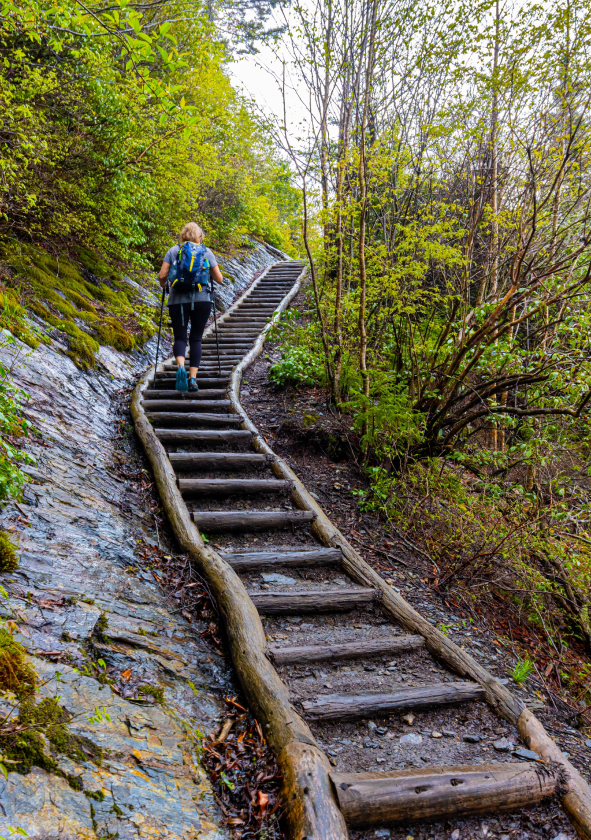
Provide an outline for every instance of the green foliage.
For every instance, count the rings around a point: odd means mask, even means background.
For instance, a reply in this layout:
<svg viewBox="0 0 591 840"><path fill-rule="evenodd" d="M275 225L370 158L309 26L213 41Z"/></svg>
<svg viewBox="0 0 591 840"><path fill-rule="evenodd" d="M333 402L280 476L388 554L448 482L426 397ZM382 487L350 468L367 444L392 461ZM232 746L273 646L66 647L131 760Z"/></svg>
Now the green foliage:
<svg viewBox="0 0 591 840"><path fill-rule="evenodd" d="M306 317L306 323L302 325L299 320L299 312L295 310L288 310L270 333L269 338L273 341L277 341L282 349L282 360L270 366L269 377L271 381L282 387L288 384L299 385L310 385L326 381L324 366L322 359L318 330Z"/></svg>
<svg viewBox="0 0 591 840"><path fill-rule="evenodd" d="M16 547L9 534L5 531L0 531L0 573L11 572L15 571L19 565L19 559L16 551Z"/></svg>
<svg viewBox="0 0 591 840"><path fill-rule="evenodd" d="M527 657L524 659L519 658L511 674L513 681L518 685L524 684L534 670L534 663Z"/></svg>
<svg viewBox="0 0 591 840"><path fill-rule="evenodd" d="M82 6L72 0L52 7L37 0L28 2L26 12L11 0L3 0L0 20L0 102L5 117L4 130L11 140L0 149L0 234L9 231L23 241L69 243L86 269L103 278L112 260L132 259L145 267L164 253L184 222L197 216L207 231L209 244L237 244L245 234L263 237L279 247L293 249L300 206L286 163L278 159L267 132L247 102L233 89L225 69L228 49L205 14L196 11L188 17L175 0L140 10L122 0L107 8ZM195 44L207 44L207 49L195 49Z"/></svg>

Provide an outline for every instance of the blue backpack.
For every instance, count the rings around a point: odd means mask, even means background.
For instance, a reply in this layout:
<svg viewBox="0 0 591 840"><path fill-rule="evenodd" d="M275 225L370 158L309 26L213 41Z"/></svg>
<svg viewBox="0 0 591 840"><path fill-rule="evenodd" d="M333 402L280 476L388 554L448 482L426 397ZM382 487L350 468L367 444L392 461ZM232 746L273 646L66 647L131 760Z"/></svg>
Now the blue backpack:
<svg viewBox="0 0 591 840"><path fill-rule="evenodd" d="M209 260L205 257L206 249L204 245L186 241L180 246L176 262L170 267L169 278L171 282L171 288L181 293L210 291L209 271L210 267Z"/></svg>

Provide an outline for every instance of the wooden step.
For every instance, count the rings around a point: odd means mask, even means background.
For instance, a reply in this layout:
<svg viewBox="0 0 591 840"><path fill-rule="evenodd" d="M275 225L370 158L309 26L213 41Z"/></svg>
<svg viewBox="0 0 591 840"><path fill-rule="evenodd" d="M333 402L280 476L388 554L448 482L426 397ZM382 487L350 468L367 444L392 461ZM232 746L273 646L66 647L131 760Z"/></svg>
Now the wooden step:
<svg viewBox="0 0 591 840"><path fill-rule="evenodd" d="M366 639L348 643L285 647L281 645L269 645L268 650L271 657L277 663L295 663L304 664L310 662L326 660L336 660L362 658L385 654L392 655L417 649L425 646L425 640L422 636L412 635L397 636L380 639Z"/></svg>
<svg viewBox="0 0 591 840"><path fill-rule="evenodd" d="M163 442L186 442L197 441L227 443L249 442L252 438L252 433L247 430L238 429L234 430L192 430L170 429L157 428L154 431L157 437Z"/></svg>
<svg viewBox="0 0 591 840"><path fill-rule="evenodd" d="M194 411L196 406L191 404L190 400L166 399L157 399L149 400L143 399L141 405L151 411L164 411L168 409L178 412L187 412ZM212 400L200 399L198 405L199 410L230 409L232 403L228 400Z"/></svg>
<svg viewBox="0 0 591 840"><path fill-rule="evenodd" d="M194 495L233 495L279 493L288 493L292 488L292 482L278 479L178 479L179 488L183 496Z"/></svg>
<svg viewBox="0 0 591 840"><path fill-rule="evenodd" d="M340 549L326 548L320 548L309 550L294 550L289 547L278 547L272 551L235 553L231 552L221 552L221 557L237 571L244 571L255 570L260 568L284 566L289 567L301 567L327 565L342 562L342 554Z"/></svg>
<svg viewBox="0 0 591 840"><path fill-rule="evenodd" d="M151 423L161 423L165 422L186 424L191 423L202 425L229 426L240 426L243 421L240 415L232 414L226 414L178 412L145 411L146 415Z"/></svg>
<svg viewBox="0 0 591 840"><path fill-rule="evenodd" d="M311 511L263 511L255 510L253 511L194 511L193 516L194 521L198 527L208 532L220 533L230 531L256 531L293 526L306 525L314 520L315 516Z"/></svg>
<svg viewBox="0 0 591 840"><path fill-rule="evenodd" d="M380 599L378 590L366 588L358 588L352 589L340 588L327 590L315 590L300 592L270 591L253 593L249 592L249 596L259 611L266 614L295 614L306 613L339 612L352 610Z"/></svg>
<svg viewBox="0 0 591 840"><path fill-rule="evenodd" d="M202 359L199 368L198 372L200 376L204 375L206 368L214 366L217 370L218 364L217 358L213 358L211 359ZM232 362L243 357L244 354L236 354L231 357L221 357L221 365L222 369L228 368L233 366ZM164 370L168 372L174 372L175 374L179 367L175 364L168 364L164 366ZM190 367L190 362L186 362L185 369L188 371Z"/></svg>
<svg viewBox="0 0 591 840"><path fill-rule="evenodd" d="M169 453L168 457L175 470L189 470L212 469L217 470L254 468L265 465L269 460L266 455L251 453L237 453L203 452L201 453Z"/></svg>
<svg viewBox="0 0 591 840"><path fill-rule="evenodd" d="M167 390L147 389L143 392L143 400L149 402L161 400L173 401L176 403L185 401L189 402L197 400L204 401L219 399L223 399L226 395L226 391L222 389L211 389L205 388L195 392L180 392Z"/></svg>
<svg viewBox="0 0 591 840"><path fill-rule="evenodd" d="M224 376L220 377L216 375L210 376L201 372L197 378L197 383L199 388L209 389L213 387L227 386L229 380L229 376ZM156 382L160 383L162 381L175 383L176 379L176 375L164 370L163 372L158 372L156 376ZM188 392L179 392L182 393L190 393Z"/></svg>
<svg viewBox="0 0 591 840"><path fill-rule="evenodd" d="M315 700L303 701L302 706L306 715L315 720L325 720L354 719L375 716L383 716L402 709L424 709L436 706L459 703L469 700L484 698L484 689L474 682L459 682L441 683L401 689L395 692L387 693L355 694L334 694L318 696Z"/></svg>
<svg viewBox="0 0 591 840"><path fill-rule="evenodd" d="M499 764L444 766L412 770L408 769L385 772L345 773L332 772L330 776L339 806L349 827L358 828L411 820L443 820L448 817L456 819L485 813L494 814L500 811L511 811L539 802L555 793L560 779L558 767L548 765L541 767L535 763L506 763Z"/></svg>

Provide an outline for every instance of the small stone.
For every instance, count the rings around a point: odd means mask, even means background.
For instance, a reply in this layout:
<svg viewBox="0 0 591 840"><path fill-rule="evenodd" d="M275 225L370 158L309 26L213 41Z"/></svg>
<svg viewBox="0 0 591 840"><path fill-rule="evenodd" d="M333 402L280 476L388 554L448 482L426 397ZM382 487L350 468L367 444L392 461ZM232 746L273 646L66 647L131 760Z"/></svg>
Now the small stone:
<svg viewBox="0 0 591 840"><path fill-rule="evenodd" d="M460 830L458 829L454 829L451 835L451 840L459 840L460 836Z"/></svg>
<svg viewBox="0 0 591 840"><path fill-rule="evenodd" d="M378 757L380 758L376 758L376 763L382 763L386 762L386 758L382 757Z"/></svg>
<svg viewBox="0 0 591 840"><path fill-rule="evenodd" d="M262 577L264 581L268 584L273 583L285 585L292 585L296 584L296 580L293 578L286 575L279 573L273 572L271 573L262 573Z"/></svg>
<svg viewBox="0 0 591 840"><path fill-rule="evenodd" d="M383 736L387 734L388 730L387 728L383 727L377 727L376 731L378 735Z"/></svg>
<svg viewBox="0 0 591 840"><path fill-rule="evenodd" d="M415 717L412 713L409 713L403 717L403 721L408 725L410 726L414 723Z"/></svg>
<svg viewBox="0 0 591 840"><path fill-rule="evenodd" d="M367 727L370 731L374 731L377 729L377 725L374 721L370 721L367 726Z"/></svg>
<svg viewBox="0 0 591 840"><path fill-rule="evenodd" d="M310 490L310 495L316 500L318 501L319 499L319 497L315 492L311 491Z"/></svg>
<svg viewBox="0 0 591 840"><path fill-rule="evenodd" d="M451 738L455 737L456 733L454 731L446 729L442 729L442 735L445 737L451 737Z"/></svg>
<svg viewBox="0 0 591 840"><path fill-rule="evenodd" d="M418 734L414 733L410 733L403 735L400 739L400 746L416 746L422 743L422 736Z"/></svg>
<svg viewBox="0 0 591 840"><path fill-rule="evenodd" d="M560 832L559 834L555 836L552 840L571 840L571 836L568 835L563 832Z"/></svg>
<svg viewBox="0 0 591 840"><path fill-rule="evenodd" d="M377 666L368 664L364 666L364 670L370 672L372 672L376 670L376 667Z"/></svg>
<svg viewBox="0 0 591 840"><path fill-rule="evenodd" d="M512 751L512 756L525 760L540 760L540 756L534 751L522 748Z"/></svg>
<svg viewBox="0 0 591 840"><path fill-rule="evenodd" d="M506 738L502 738L493 742L493 746L495 750L502 752L510 752L516 747L513 743Z"/></svg>
<svg viewBox="0 0 591 840"><path fill-rule="evenodd" d="M391 836L390 830L386 828L379 828L375 830L374 834L374 838L390 838Z"/></svg>
<svg viewBox="0 0 591 840"><path fill-rule="evenodd" d="M431 734L431 738L435 739L439 739L443 737L442 733L437 731L432 731Z"/></svg>
<svg viewBox="0 0 591 840"><path fill-rule="evenodd" d="M463 735L463 741L469 743L479 743L481 739L479 735L470 733Z"/></svg>
<svg viewBox="0 0 591 840"><path fill-rule="evenodd" d="M585 742L585 745L590 748L591 748L591 739L587 739Z"/></svg>

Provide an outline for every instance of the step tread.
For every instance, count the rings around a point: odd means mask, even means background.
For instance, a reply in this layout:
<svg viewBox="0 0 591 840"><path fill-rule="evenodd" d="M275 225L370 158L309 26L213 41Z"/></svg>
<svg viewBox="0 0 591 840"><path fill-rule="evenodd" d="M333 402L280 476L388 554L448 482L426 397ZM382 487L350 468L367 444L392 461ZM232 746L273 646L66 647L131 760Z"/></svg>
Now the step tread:
<svg viewBox="0 0 591 840"><path fill-rule="evenodd" d="M374 639L363 639L358 641L345 643L327 643L320 645L287 646L272 644L268 646L269 653L276 663L303 663L317 661L337 659L350 659L368 657L384 654L392 654L420 648L425 646L425 640L422 636L405 634L406 635Z"/></svg>
<svg viewBox="0 0 591 840"><path fill-rule="evenodd" d="M350 693L321 695L313 700L304 700L301 704L306 714L316 720L330 720L381 715L405 708L425 708L476 699L484 698L485 690L476 683L468 681L458 681L456 682L427 684L421 686L404 688L394 692Z"/></svg>

